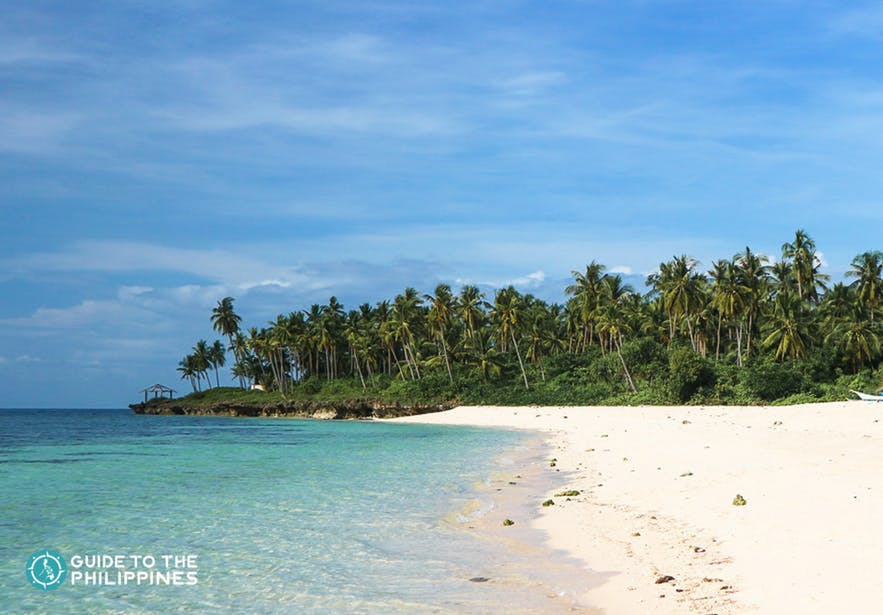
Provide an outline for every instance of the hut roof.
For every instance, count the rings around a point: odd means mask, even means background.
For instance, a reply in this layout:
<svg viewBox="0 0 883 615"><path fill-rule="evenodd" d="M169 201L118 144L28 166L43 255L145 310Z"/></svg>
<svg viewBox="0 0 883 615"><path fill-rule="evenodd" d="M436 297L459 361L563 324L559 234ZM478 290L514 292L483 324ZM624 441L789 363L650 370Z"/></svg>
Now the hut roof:
<svg viewBox="0 0 883 615"><path fill-rule="evenodd" d="M142 393L155 392L168 393L172 393L176 392L176 391L164 385L160 384L155 384L148 387L141 391Z"/></svg>

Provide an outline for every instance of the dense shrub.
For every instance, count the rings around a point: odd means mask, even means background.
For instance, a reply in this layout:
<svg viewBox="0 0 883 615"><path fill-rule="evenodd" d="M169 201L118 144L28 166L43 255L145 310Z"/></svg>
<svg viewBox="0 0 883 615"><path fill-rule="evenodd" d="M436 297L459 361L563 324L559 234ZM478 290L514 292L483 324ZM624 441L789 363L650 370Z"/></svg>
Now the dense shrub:
<svg viewBox="0 0 883 615"><path fill-rule="evenodd" d="M740 371L740 382L752 397L768 402L773 400L790 396L802 391L804 380L803 376L799 369L795 369L793 363L760 363L746 366Z"/></svg>
<svg viewBox="0 0 883 615"><path fill-rule="evenodd" d="M715 379L715 372L701 355L687 346L678 345L672 347L668 353L668 373L667 378L670 401L677 403L684 403L693 397L702 386L713 386Z"/></svg>

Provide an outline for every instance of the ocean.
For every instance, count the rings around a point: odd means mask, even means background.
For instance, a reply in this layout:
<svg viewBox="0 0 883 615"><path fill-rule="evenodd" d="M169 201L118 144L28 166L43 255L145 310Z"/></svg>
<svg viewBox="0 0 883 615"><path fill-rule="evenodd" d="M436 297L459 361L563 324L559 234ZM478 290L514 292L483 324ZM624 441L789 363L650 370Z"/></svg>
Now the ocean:
<svg viewBox="0 0 883 615"><path fill-rule="evenodd" d="M134 415L127 410L0 410L0 611L7 613L170 613L456 613L534 611L544 587L469 581L494 570L508 556L503 546L492 540L478 540L457 522L457 511L484 506L479 486L527 436L521 433L486 429L364 422ZM51 592L34 585L26 569L30 557L45 550L62 555L66 566L65 577Z"/></svg>

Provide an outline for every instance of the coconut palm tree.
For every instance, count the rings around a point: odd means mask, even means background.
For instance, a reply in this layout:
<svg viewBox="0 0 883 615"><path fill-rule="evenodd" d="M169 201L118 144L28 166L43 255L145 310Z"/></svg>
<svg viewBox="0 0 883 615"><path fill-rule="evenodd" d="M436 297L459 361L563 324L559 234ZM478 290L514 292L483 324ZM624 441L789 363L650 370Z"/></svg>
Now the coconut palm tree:
<svg viewBox="0 0 883 615"><path fill-rule="evenodd" d="M438 284L433 295L424 295L424 299L429 302L428 322L430 331L437 339L441 349L450 382L453 383L453 373L448 355L447 344L445 340L446 331L452 321L453 316L457 307L456 299L452 294L450 286L446 284Z"/></svg>
<svg viewBox="0 0 883 615"><path fill-rule="evenodd" d="M856 293L853 287L838 282L825 294L822 301L819 306L819 314L828 329L833 329L837 322L852 315L859 303Z"/></svg>
<svg viewBox="0 0 883 615"><path fill-rule="evenodd" d="M497 291L491 315L492 320L496 328L499 338L505 341L511 339L519 364L525 388L529 389L528 381L517 339L516 334L520 334L523 325L522 318L523 299L521 295L511 284L508 288Z"/></svg>
<svg viewBox="0 0 883 615"><path fill-rule="evenodd" d="M560 312L560 306L554 305L550 306L541 301L534 301L527 306L525 318L526 323L525 332L526 347L525 352L525 359L535 364L540 368L541 380L545 382L546 378L544 359L548 355L561 350L565 345L564 339L558 335L558 328Z"/></svg>
<svg viewBox="0 0 883 615"><path fill-rule="evenodd" d="M403 354L412 379L418 381L421 377L418 359L415 347L422 322L422 302L419 295L415 289L409 287L394 299L391 316L391 326L394 332L394 338L401 345Z"/></svg>
<svg viewBox="0 0 883 615"><path fill-rule="evenodd" d="M860 306L855 305L848 316L840 318L826 338L826 342L837 344L856 373L869 362L879 357L881 349L881 336L883 332L878 322L874 322L866 318Z"/></svg>
<svg viewBox="0 0 883 615"><path fill-rule="evenodd" d="M797 285L798 297L802 300L817 301L819 296L818 291L820 287L824 290L824 282L829 276L819 273L821 262L817 254L814 240L802 229L798 229L795 233L794 241L783 244L782 249L783 261L791 261Z"/></svg>
<svg viewBox="0 0 883 615"><path fill-rule="evenodd" d="M215 372L216 378L216 386L220 387L219 380L219 368L224 367L226 360L226 349L222 343L218 340L215 340L213 344L209 349L209 361Z"/></svg>
<svg viewBox="0 0 883 615"><path fill-rule="evenodd" d="M658 273L649 275L647 282L655 292L659 294L669 320L670 342L677 333L677 323L685 322L692 349L697 350L697 342L693 325L696 314L700 311L703 305L703 291L707 280L701 272L697 271L698 261L686 255L675 256L671 261L660 264Z"/></svg>
<svg viewBox="0 0 883 615"><path fill-rule="evenodd" d="M478 368L484 382L501 373L503 364L502 355L497 348L492 332L486 328L476 330L475 335L466 341L466 350L467 362L474 365Z"/></svg>
<svg viewBox="0 0 883 615"><path fill-rule="evenodd" d="M234 344L234 337L239 331L239 324L242 320L240 316L236 314L233 306L234 298L230 297L226 297L217 302L217 306L213 308L210 320L214 330L222 335L227 335L229 346L234 352L234 359L238 362L242 358L238 353L238 346ZM244 388L244 379L240 378L240 386Z"/></svg>
<svg viewBox="0 0 883 615"><path fill-rule="evenodd" d="M484 294L480 292L479 287L472 285L466 285L462 287L457 304L457 309L460 318L465 325L469 337L472 338L475 334L476 329L484 324L485 316L485 310L489 308L489 304L484 299Z"/></svg>
<svg viewBox="0 0 883 615"><path fill-rule="evenodd" d="M586 266L585 272L575 271L571 272L574 279L574 283L566 287L565 292L573 297L573 307L581 322L583 335L580 344L583 350L591 343L594 335L594 320L598 306L601 284L604 277L605 266L593 260Z"/></svg>
<svg viewBox="0 0 883 615"><path fill-rule="evenodd" d="M191 384L194 393L202 388L198 388L196 378L197 372L193 355L188 354L184 358L180 360L177 369L177 371L181 373L181 380L188 378Z"/></svg>
<svg viewBox="0 0 883 615"><path fill-rule="evenodd" d="M718 314L716 334L715 362L719 361L721 342L721 326L725 321L729 328L743 310L749 289L742 283L735 262L722 259L714 263L713 268L709 271L712 281L710 304ZM740 319L740 323L736 330L737 352L737 365L742 366L742 328Z"/></svg>
<svg viewBox="0 0 883 615"><path fill-rule="evenodd" d="M198 378L205 378L208 388L212 389L210 378L207 373L211 366L211 353L206 340L200 340L193 346L193 366L196 372Z"/></svg>
<svg viewBox="0 0 883 615"><path fill-rule="evenodd" d="M875 251L868 251L856 256L851 263L851 268L846 272L846 276L856 278L851 286L856 290L858 298L869 307L869 318L873 321L883 299L883 252Z"/></svg>
<svg viewBox="0 0 883 615"><path fill-rule="evenodd" d="M787 292L782 292L777 295L773 304L773 309L767 324L767 335L763 342L766 347L775 349L775 358L779 361L786 359L801 359L807 356L810 338L809 325L809 316L804 303L798 295Z"/></svg>
<svg viewBox="0 0 883 615"><path fill-rule="evenodd" d="M768 257L754 253L747 245L744 251L733 256L737 267L737 274L738 283L746 289L743 300L740 327L747 323L747 328L745 356L750 358L752 343L752 337L757 325L757 320L768 294L769 283L767 262ZM738 364L742 365L741 356ZM740 340L742 335L740 328Z"/></svg>
<svg viewBox="0 0 883 615"><path fill-rule="evenodd" d="M637 393L637 389L627 364L622 353L622 340L634 330L630 321L630 315L628 300L634 293L633 289L628 285L623 284L620 275L614 276L605 276L602 286L601 297L597 323L599 333L604 335L612 349L617 353L624 371L626 381L633 393Z"/></svg>

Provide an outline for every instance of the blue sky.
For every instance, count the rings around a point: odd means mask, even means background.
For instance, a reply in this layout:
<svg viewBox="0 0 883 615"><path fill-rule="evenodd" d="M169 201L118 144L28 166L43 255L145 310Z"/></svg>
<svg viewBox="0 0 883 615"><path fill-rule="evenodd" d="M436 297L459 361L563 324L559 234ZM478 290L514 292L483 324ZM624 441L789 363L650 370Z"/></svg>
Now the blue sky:
<svg viewBox="0 0 883 615"><path fill-rule="evenodd" d="M198 337L213 339L207 316L218 298L231 294L248 325L338 295L346 304L380 300L411 284L428 291L439 281L515 285L549 299L558 299L571 272L593 258L638 280L672 254L688 253L705 264L748 246L774 256L799 227L816 238L830 274L837 279L856 253L881 247L883 176L883 8L871 3L768 1L763 2L581 1L430 3L324 0L317 2L122 2L36 2L0 4L0 407L124 406L148 383L178 384L175 365Z"/></svg>

